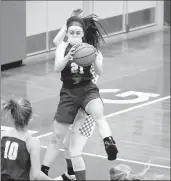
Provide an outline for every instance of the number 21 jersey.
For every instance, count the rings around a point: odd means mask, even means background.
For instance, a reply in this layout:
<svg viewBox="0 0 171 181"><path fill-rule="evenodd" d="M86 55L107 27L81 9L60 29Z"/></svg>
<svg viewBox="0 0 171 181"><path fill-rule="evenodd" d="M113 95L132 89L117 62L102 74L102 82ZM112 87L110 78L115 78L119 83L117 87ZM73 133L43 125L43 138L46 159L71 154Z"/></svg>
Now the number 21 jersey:
<svg viewBox="0 0 171 181"><path fill-rule="evenodd" d="M61 79L65 85L66 84L71 85L78 84L82 83L86 81L91 81L93 78L93 76L91 72L91 65L89 66L83 66L85 67L80 66L73 61L75 60L70 60L65 67L61 72ZM69 44L68 45L65 51L65 56L67 55L72 46L73 45Z"/></svg>
<svg viewBox="0 0 171 181"><path fill-rule="evenodd" d="M30 180L29 175L31 166L30 155L27 150L26 143L26 142L17 138L4 136L1 141L1 179L4 180Z"/></svg>

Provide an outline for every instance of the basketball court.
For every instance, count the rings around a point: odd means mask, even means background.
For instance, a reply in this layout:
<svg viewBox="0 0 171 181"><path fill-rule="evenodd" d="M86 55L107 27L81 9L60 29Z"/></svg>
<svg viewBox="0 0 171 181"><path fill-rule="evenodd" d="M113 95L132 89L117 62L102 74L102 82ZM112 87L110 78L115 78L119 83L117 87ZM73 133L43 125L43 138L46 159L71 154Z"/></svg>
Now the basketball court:
<svg viewBox="0 0 171 181"><path fill-rule="evenodd" d="M101 51L104 57L104 74L99 79L98 83L103 100L105 104L105 116L112 130L113 136L117 143L119 151L118 160L110 162L106 159L103 143L98 134L96 128L93 135L88 141L85 147L83 155L87 168L87 180L109 180L109 169L114 165L121 163L130 165L132 170L137 173L143 170L145 163L150 160L150 168L146 175L150 180L154 174L164 175L164 179L170 180L170 50L169 33L170 29L166 28L163 32L148 33L144 35L138 36L128 40L110 43L102 47ZM56 74L53 69L54 59L54 52L30 57L24 63L22 67L12 69L1 72L1 99L5 100L11 97L18 98L23 97L29 99L32 103L34 113L33 120L29 126L31 133L35 136L40 138L42 147L42 160L50 139L52 128L53 117L56 110L59 99L59 92L61 87L60 74ZM62 148L61 152L54 162L50 171L50 176L55 178L66 171L66 165ZM7 130L11 125L3 117L1 120L1 131Z"/></svg>

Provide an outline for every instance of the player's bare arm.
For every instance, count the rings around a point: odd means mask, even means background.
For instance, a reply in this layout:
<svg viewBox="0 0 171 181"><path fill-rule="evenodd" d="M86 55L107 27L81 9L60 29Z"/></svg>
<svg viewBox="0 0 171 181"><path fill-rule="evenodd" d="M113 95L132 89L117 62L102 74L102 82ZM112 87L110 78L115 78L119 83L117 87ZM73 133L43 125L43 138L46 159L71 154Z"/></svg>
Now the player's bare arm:
<svg viewBox="0 0 171 181"><path fill-rule="evenodd" d="M40 153L41 151L40 141L36 138L30 137L28 140L27 145L29 153L30 151L31 164L33 179L36 180L52 180L52 179L42 172L41 169Z"/></svg>
<svg viewBox="0 0 171 181"><path fill-rule="evenodd" d="M65 48L64 49L65 43L64 45L63 43L59 45L56 50L55 57L55 72L60 73L65 67L68 62L68 61L73 59L73 55L75 52L75 46L73 46L65 57L64 58L64 54Z"/></svg>
<svg viewBox="0 0 171 181"><path fill-rule="evenodd" d="M99 50L96 54L96 58L94 62L94 65L95 73L100 76L103 72L102 63L103 65L103 56Z"/></svg>
<svg viewBox="0 0 171 181"><path fill-rule="evenodd" d="M53 42L57 47L61 42L62 44L62 40L63 41L66 34L66 29L67 31L66 23L61 29L56 36L53 41Z"/></svg>

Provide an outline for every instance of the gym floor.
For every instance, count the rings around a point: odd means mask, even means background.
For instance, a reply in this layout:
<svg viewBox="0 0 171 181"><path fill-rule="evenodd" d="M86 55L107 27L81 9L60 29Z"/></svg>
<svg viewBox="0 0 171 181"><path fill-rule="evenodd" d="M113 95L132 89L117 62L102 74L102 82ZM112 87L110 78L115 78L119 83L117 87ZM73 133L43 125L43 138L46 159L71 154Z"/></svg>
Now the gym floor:
<svg viewBox="0 0 171 181"><path fill-rule="evenodd" d="M163 31L151 32L126 40L115 42L111 41L100 49L104 57L104 74L99 78L98 83L105 106L105 115L110 126L114 137L117 143L119 152L117 161L107 161L103 143L98 134L96 128L93 135L88 141L85 147L83 155L86 163L87 171L87 179L92 180L109 180L109 169L114 165L121 163L129 165L135 173L142 171L146 162L150 160L150 169L145 175L148 179L152 179L155 174L162 175L162 179L170 180L170 28L165 28ZM42 160L50 139L52 128L52 123L59 99L59 92L61 87L60 74L56 74L53 69L54 61L54 52L42 54L30 57L23 61L23 66L1 72L1 99L5 100L11 97L18 98L23 97L29 99L32 103L34 114L34 120L30 123L29 128L32 134L40 138L42 147ZM50 172L51 177L55 178L66 171L66 164L64 158L63 149L52 165ZM1 131L10 128L10 123L2 117L1 122Z"/></svg>

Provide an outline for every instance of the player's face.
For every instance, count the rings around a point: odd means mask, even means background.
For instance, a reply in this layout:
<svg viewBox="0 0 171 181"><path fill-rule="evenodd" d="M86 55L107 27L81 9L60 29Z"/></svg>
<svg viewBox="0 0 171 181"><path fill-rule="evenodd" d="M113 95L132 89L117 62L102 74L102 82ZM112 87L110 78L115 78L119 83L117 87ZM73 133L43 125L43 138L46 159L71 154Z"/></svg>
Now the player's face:
<svg viewBox="0 0 171 181"><path fill-rule="evenodd" d="M67 34L69 37L82 38L84 34L83 31L83 29L79 26L70 26L68 29L68 33Z"/></svg>
<svg viewBox="0 0 171 181"><path fill-rule="evenodd" d="M73 44L81 43L82 41L82 37L84 36L83 29L79 26L70 26L68 29L67 35L68 37L68 42L72 43Z"/></svg>

